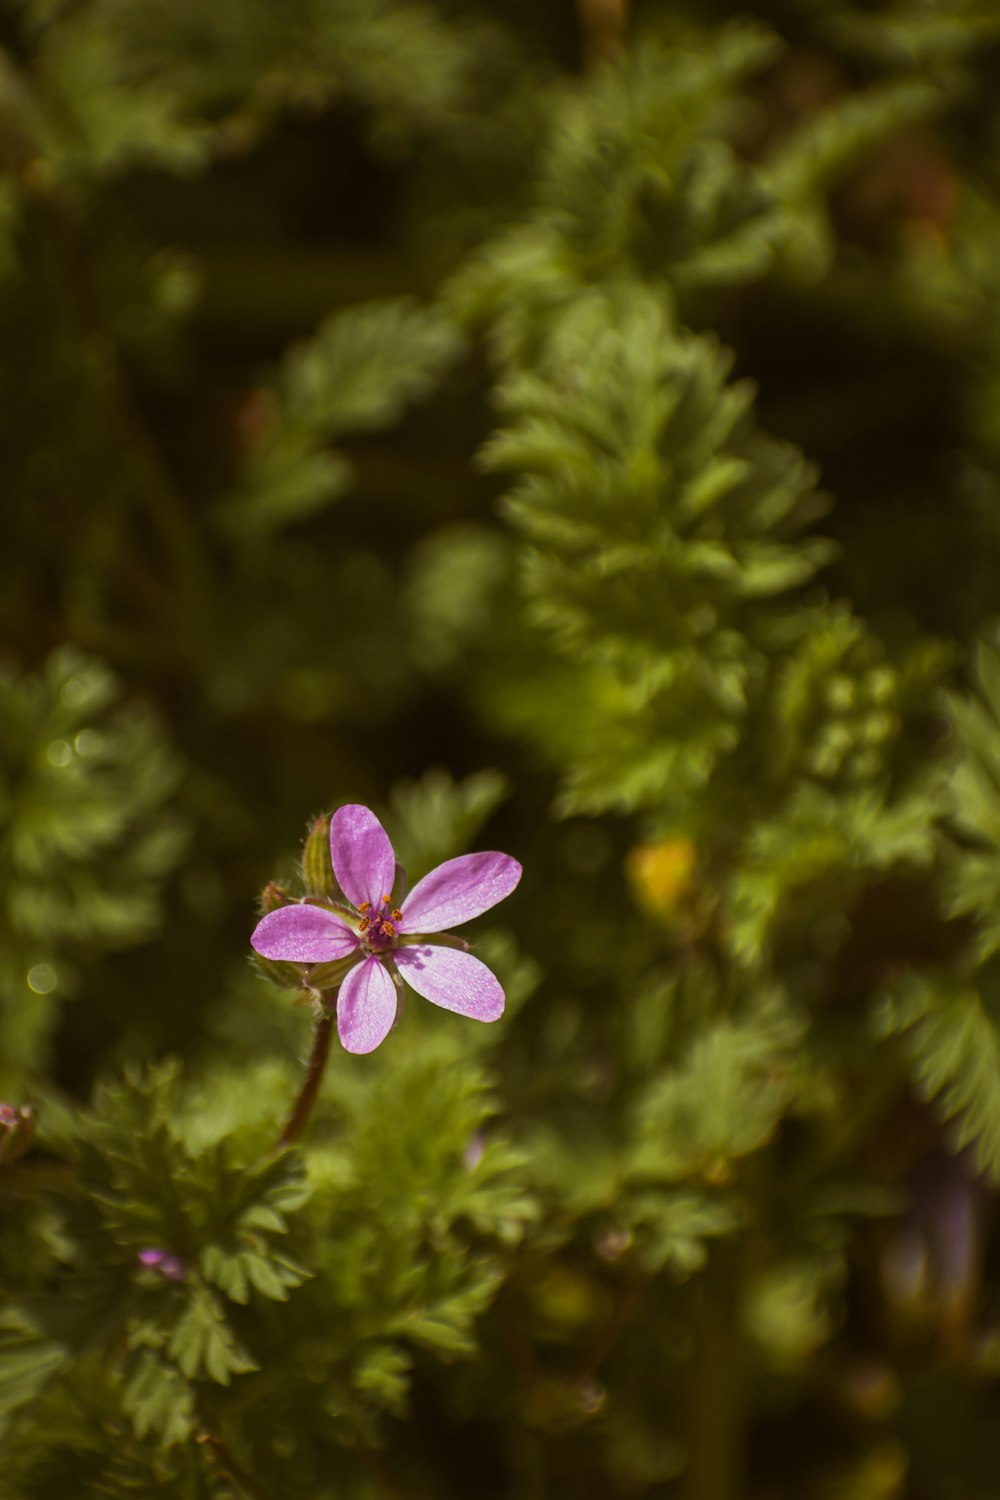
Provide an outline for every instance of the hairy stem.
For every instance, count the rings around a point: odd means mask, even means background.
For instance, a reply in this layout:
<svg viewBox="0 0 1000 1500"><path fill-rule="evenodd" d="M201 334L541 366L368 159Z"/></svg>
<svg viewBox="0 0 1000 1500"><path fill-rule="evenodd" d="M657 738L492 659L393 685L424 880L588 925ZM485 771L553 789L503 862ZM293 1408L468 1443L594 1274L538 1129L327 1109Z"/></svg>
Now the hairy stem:
<svg viewBox="0 0 1000 1500"><path fill-rule="evenodd" d="M592 65L623 51L628 17L629 0L576 0L587 62Z"/></svg>
<svg viewBox="0 0 1000 1500"><path fill-rule="evenodd" d="M320 1088L328 1059L334 1022L334 1010L330 999L324 999L324 1008L316 1026L312 1050L303 1084L277 1143L276 1149L281 1150L293 1144L300 1136L307 1122Z"/></svg>

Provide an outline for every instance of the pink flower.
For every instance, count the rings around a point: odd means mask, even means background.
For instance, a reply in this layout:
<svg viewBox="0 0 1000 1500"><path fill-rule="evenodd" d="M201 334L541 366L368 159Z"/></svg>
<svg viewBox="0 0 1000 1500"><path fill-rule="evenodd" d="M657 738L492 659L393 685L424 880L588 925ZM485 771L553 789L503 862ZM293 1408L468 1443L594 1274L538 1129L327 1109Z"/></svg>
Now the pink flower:
<svg viewBox="0 0 1000 1500"><path fill-rule="evenodd" d="M150 1247L137 1252L137 1259L143 1267L156 1271L167 1280L180 1281L184 1279L186 1274L184 1265L179 1257L160 1248Z"/></svg>
<svg viewBox="0 0 1000 1500"><path fill-rule="evenodd" d="M397 994L391 968L396 970L413 990L436 1005L483 1022L498 1020L504 1009L504 990L490 970L470 953L447 943L445 929L473 919L512 893L523 873L517 860L496 851L469 854L444 862L421 879L396 909L390 901L397 866L392 844L375 815L363 805L341 806L331 821L330 840L334 874L351 907L331 908L310 903L289 904L265 915L250 938L253 948L267 959L314 964L354 958L336 998L338 1031L344 1049L354 1053L372 1052L385 1039L396 1018Z"/></svg>

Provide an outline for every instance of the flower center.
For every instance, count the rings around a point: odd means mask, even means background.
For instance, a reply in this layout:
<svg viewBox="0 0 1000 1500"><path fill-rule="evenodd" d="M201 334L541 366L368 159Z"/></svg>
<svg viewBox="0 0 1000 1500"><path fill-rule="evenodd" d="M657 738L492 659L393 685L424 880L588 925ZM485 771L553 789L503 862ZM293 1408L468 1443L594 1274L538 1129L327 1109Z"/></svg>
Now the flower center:
<svg viewBox="0 0 1000 1500"><path fill-rule="evenodd" d="M361 914L360 931L363 943L369 952L378 952L394 945L397 937L397 925L402 919L402 913L398 908L390 908L391 897L385 894L377 905L365 901L358 907Z"/></svg>

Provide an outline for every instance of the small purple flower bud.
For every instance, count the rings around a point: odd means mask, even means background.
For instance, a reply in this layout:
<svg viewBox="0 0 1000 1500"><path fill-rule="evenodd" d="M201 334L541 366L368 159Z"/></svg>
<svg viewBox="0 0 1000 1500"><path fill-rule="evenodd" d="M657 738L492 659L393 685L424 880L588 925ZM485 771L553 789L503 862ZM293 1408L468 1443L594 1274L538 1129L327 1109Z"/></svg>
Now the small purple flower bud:
<svg viewBox="0 0 1000 1500"><path fill-rule="evenodd" d="M616 1261L630 1248L633 1238L631 1230L627 1227L620 1226L615 1224L609 1224L598 1233L595 1239L595 1247L599 1255L604 1259L610 1262Z"/></svg>
<svg viewBox="0 0 1000 1500"><path fill-rule="evenodd" d="M34 1131L34 1116L30 1107L16 1107L0 1102L0 1165L8 1165L18 1160L29 1149Z"/></svg>
<svg viewBox="0 0 1000 1500"><path fill-rule="evenodd" d="M160 1248L147 1248L137 1252L137 1259L143 1267L157 1272L166 1279L172 1281L180 1281L184 1279L186 1274L183 1261L177 1256Z"/></svg>
<svg viewBox="0 0 1000 1500"><path fill-rule="evenodd" d="M485 1140L481 1132L476 1132L469 1140L463 1153L463 1163L468 1172L473 1172L481 1162L485 1152Z"/></svg>

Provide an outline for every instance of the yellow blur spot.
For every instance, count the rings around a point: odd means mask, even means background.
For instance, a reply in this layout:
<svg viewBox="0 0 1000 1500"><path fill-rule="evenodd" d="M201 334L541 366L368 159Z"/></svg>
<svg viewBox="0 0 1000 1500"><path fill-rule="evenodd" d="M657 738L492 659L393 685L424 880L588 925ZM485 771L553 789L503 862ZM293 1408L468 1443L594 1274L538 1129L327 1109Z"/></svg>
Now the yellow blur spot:
<svg viewBox="0 0 1000 1500"><path fill-rule="evenodd" d="M552 1266L530 1287L530 1296L535 1312L549 1324L565 1329L574 1329L592 1321L603 1312L606 1295L596 1282L579 1270L565 1266Z"/></svg>
<svg viewBox="0 0 1000 1500"><path fill-rule="evenodd" d="M869 1453L843 1490L843 1500L891 1500L895 1500L902 1495L906 1482L909 1465L908 1455L900 1444L890 1441L876 1447Z"/></svg>
<svg viewBox="0 0 1000 1500"><path fill-rule="evenodd" d="M654 844L638 845L632 848L626 858L626 871L636 902L650 915L672 921L683 915L693 890L696 853L693 841L685 837L672 837Z"/></svg>

